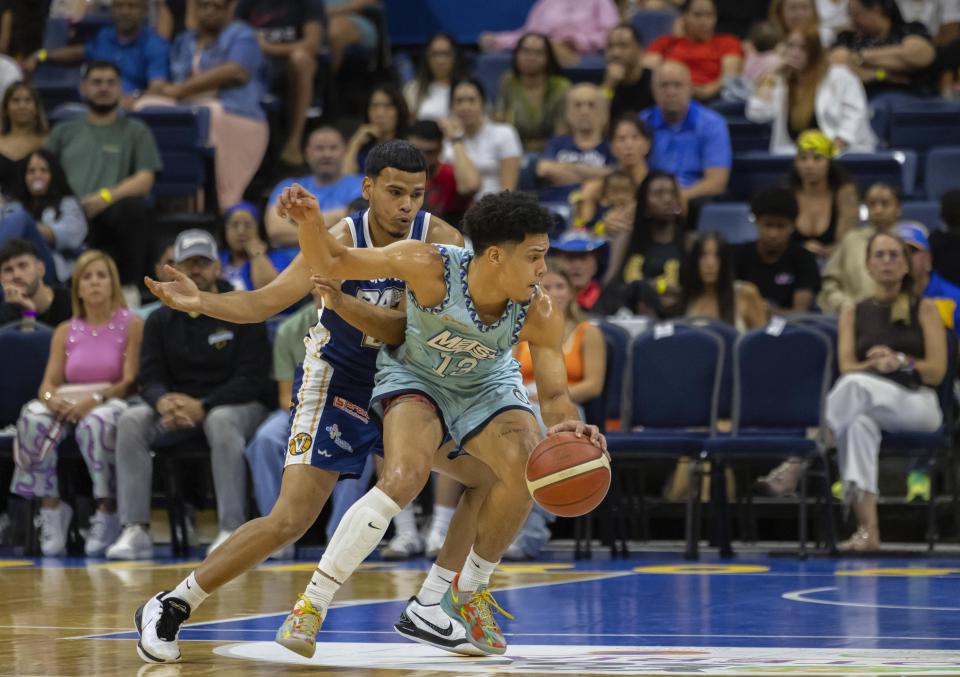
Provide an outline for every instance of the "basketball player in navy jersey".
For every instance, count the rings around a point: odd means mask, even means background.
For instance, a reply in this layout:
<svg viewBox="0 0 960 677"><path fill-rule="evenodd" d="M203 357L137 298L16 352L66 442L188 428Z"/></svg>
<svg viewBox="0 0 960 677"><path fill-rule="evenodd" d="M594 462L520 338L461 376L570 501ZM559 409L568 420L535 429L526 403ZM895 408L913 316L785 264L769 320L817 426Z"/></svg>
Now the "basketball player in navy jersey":
<svg viewBox="0 0 960 677"><path fill-rule="evenodd" d="M339 292L328 290L319 323L306 338L307 350L303 368L295 383L290 438L280 494L272 512L239 528L172 592L157 594L136 612L136 626L141 635L137 653L147 662L176 662L181 658L177 638L180 627L208 594L265 560L273 551L299 539L316 520L340 476L359 476L370 452L382 452L379 430L367 412L373 385L377 352L381 342L402 343L406 313L395 309L405 293L402 280L380 279L345 283ZM375 147L367 158L363 192L371 207L344 219L330 229L332 236L349 247L381 247L403 239L414 239L429 243L463 245L462 235L443 221L421 210L426 180L426 162L421 152L405 141L392 141ZM444 630L449 624L438 604L450 580L442 572L459 570L473 540L477 511L494 479L492 473L476 459L451 459L438 450L434 467L468 486L447 540L419 595L409 602L422 621L415 629L419 639L448 650L475 653L459 625L446 635L435 631L429 621L438 620ZM188 278L170 269L176 279L163 284L147 279L147 286L169 307L239 323L262 321L303 298L312 289L311 273L301 254L273 282L256 291L215 294L200 293Z"/></svg>

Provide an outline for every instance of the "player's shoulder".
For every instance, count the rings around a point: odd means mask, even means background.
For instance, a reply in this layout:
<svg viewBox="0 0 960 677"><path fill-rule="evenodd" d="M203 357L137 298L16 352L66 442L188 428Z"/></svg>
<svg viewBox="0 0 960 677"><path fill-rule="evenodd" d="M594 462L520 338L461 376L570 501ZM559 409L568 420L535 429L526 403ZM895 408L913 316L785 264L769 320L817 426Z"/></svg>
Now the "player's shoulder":
<svg viewBox="0 0 960 677"><path fill-rule="evenodd" d="M451 225L435 215L430 215L430 226L427 235L426 242L432 244L448 244L460 247L464 247L464 239L461 232Z"/></svg>

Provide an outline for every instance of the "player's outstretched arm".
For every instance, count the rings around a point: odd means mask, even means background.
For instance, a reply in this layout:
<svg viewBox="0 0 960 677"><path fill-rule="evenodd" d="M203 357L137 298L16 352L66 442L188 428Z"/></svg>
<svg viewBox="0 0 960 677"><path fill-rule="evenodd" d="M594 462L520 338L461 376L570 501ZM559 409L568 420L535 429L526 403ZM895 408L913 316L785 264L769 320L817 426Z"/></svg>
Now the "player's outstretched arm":
<svg viewBox="0 0 960 677"><path fill-rule="evenodd" d="M606 440L597 427L583 422L569 395L563 350L564 318L546 294L539 292L531 302L520 338L529 342L542 418L548 429L548 435L564 431L572 431L589 436L592 442L606 451Z"/></svg>
<svg viewBox="0 0 960 677"><path fill-rule="evenodd" d="M198 313L237 324L262 322L301 300L310 292L311 285L309 268L301 253L273 280L262 288L250 291L235 291L223 293L201 292L188 276L170 266L166 266L166 272L174 278L168 282L158 282L146 276L145 283L149 290L165 305L180 311Z"/></svg>
<svg viewBox="0 0 960 677"><path fill-rule="evenodd" d="M363 280L391 278L404 280L423 305L433 305L441 300L446 292L444 285L442 260L435 247L418 241L402 240L385 247L365 248L348 247L337 240L324 225L316 198L297 183L285 189L278 200L278 209L298 224L301 250L312 272L327 278L346 280Z"/></svg>

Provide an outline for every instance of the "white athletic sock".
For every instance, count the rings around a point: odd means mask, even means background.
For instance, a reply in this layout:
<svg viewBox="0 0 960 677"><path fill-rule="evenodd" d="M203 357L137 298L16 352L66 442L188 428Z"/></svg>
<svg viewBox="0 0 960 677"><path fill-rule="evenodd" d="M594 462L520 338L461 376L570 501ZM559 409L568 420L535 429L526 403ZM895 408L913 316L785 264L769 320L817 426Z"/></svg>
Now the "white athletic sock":
<svg viewBox="0 0 960 677"><path fill-rule="evenodd" d="M415 514L412 504L401 510L393 519L393 523L397 534L403 533L413 535L414 537L418 536Z"/></svg>
<svg viewBox="0 0 960 677"><path fill-rule="evenodd" d="M443 596L446 592L456 573L441 567L436 564L433 564L417 595L418 600L424 605L432 605L439 604Z"/></svg>
<svg viewBox="0 0 960 677"><path fill-rule="evenodd" d="M390 522L400 511L400 507L379 488L375 487L356 502L344 515L322 557L318 567L305 591L306 596L318 611L325 613L335 593L357 567L379 544Z"/></svg>
<svg viewBox="0 0 960 677"><path fill-rule="evenodd" d="M451 507L436 505L435 504L430 528L430 532L445 535L450 524L455 509Z"/></svg>
<svg viewBox="0 0 960 677"><path fill-rule="evenodd" d="M208 596L210 594L203 590L197 582L195 576L195 572L191 572L188 577L182 580L175 589L163 596L165 597L174 597L182 600L187 603L192 611L196 610Z"/></svg>
<svg viewBox="0 0 960 677"><path fill-rule="evenodd" d="M478 556L475 552L472 547L463 567L459 577L457 587L459 591L468 592L474 592L482 587L488 586L491 575L499 562L490 562Z"/></svg>

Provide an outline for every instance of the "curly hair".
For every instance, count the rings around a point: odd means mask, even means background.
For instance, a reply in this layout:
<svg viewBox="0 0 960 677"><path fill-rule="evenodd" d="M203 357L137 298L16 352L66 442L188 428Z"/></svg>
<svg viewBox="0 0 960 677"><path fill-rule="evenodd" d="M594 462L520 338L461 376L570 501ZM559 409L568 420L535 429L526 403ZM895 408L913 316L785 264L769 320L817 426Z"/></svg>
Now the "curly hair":
<svg viewBox="0 0 960 677"><path fill-rule="evenodd" d="M481 253L490 247L510 242L521 243L528 234L548 234L555 226L554 220L548 211L541 207L534 197L522 193L505 191L484 196L467 211L463 219L464 232L469 236L475 252Z"/></svg>

